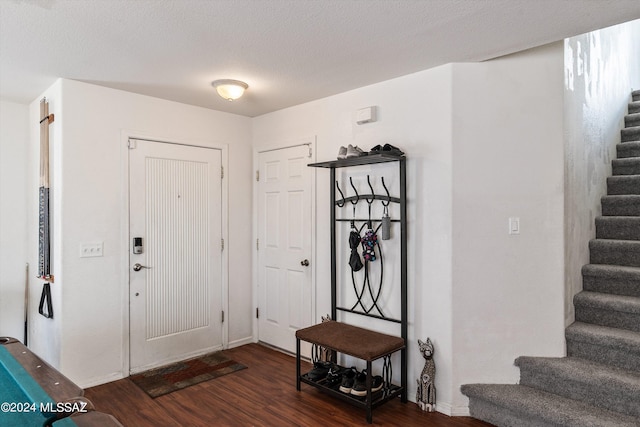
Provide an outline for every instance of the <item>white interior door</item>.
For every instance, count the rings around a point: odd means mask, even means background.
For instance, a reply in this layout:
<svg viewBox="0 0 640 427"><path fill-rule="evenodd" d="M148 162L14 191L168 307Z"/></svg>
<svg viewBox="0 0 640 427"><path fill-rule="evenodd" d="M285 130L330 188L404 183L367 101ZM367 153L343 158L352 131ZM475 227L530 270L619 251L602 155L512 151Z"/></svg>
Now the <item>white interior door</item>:
<svg viewBox="0 0 640 427"><path fill-rule="evenodd" d="M130 140L129 158L130 234L130 371L135 372L222 348L222 279L221 150L140 140ZM134 248L134 238L142 238L142 254Z"/></svg>
<svg viewBox="0 0 640 427"><path fill-rule="evenodd" d="M312 319L312 283L311 246L312 226L311 171L307 165L310 159L310 150L308 145L294 147L259 153L258 215L258 288L259 316L258 320L259 340L288 351L295 352L295 331L300 328L310 326Z"/></svg>

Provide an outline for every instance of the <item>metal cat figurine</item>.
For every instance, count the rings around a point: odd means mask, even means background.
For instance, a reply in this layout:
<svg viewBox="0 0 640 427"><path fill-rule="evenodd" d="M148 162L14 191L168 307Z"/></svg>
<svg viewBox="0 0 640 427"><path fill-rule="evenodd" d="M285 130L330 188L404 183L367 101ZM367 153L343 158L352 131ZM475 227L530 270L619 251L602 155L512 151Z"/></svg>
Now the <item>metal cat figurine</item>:
<svg viewBox="0 0 640 427"><path fill-rule="evenodd" d="M435 379L436 370L434 360L433 361L434 348L432 343L428 337L425 343L418 339L419 348L420 352L425 359L425 365L419 379L417 380L418 386L416 396L416 402L420 408L424 411L432 412L435 411L436 396Z"/></svg>

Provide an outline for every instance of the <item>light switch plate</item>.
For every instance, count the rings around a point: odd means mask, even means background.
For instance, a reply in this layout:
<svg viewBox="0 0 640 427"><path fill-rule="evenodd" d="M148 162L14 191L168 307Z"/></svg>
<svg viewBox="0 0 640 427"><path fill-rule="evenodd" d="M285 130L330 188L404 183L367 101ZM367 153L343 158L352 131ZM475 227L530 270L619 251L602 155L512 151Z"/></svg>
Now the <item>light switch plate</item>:
<svg viewBox="0 0 640 427"><path fill-rule="evenodd" d="M95 243L82 243L80 246L80 258L89 257L103 257L103 242L97 242Z"/></svg>
<svg viewBox="0 0 640 427"><path fill-rule="evenodd" d="M516 234L520 234L520 221L519 217L510 217L509 220L509 234L512 235Z"/></svg>

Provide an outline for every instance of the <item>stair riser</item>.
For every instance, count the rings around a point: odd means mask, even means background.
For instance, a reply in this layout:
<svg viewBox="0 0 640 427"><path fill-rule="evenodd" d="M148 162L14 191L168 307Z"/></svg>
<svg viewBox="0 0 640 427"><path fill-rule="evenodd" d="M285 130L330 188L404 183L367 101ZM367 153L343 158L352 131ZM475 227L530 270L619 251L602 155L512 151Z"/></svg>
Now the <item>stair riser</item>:
<svg viewBox="0 0 640 427"><path fill-rule="evenodd" d="M625 127L631 127L640 126L640 115L636 114L632 115L629 115L625 117Z"/></svg>
<svg viewBox="0 0 640 427"><path fill-rule="evenodd" d="M611 177L607 178L607 195L640 195L640 176L635 175L633 176L625 176Z"/></svg>
<svg viewBox="0 0 640 427"><path fill-rule="evenodd" d="M639 100L628 104L628 114L631 114L640 113L640 100Z"/></svg>
<svg viewBox="0 0 640 427"><path fill-rule="evenodd" d="M639 101L640 101L640 90L635 90L637 91L632 91L632 99L634 102Z"/></svg>
<svg viewBox="0 0 640 427"><path fill-rule="evenodd" d="M587 342L574 340L567 336L567 355L571 357L579 357L607 365L629 370L640 371L640 350L634 353L626 349L608 347L604 344L598 345Z"/></svg>
<svg viewBox="0 0 640 427"><path fill-rule="evenodd" d="M604 308L588 307L583 307L576 304L575 309L575 320L579 322L587 323L616 328L640 332L640 315L632 313L628 313L616 311Z"/></svg>
<svg viewBox="0 0 640 427"><path fill-rule="evenodd" d="M632 218L618 217L612 217L596 218L596 238L601 239L635 240L640 240L640 216Z"/></svg>
<svg viewBox="0 0 640 427"><path fill-rule="evenodd" d="M607 216L640 216L640 197L606 197L606 196L601 199L602 215Z"/></svg>
<svg viewBox="0 0 640 427"><path fill-rule="evenodd" d="M640 143L636 142L627 142L625 143L617 144L616 149L617 158L621 159L624 158L640 157Z"/></svg>
<svg viewBox="0 0 640 427"><path fill-rule="evenodd" d="M636 114L631 114L625 117L624 120L624 127L630 128L638 126L640 126L640 115Z"/></svg>
<svg viewBox="0 0 640 427"><path fill-rule="evenodd" d="M640 282L614 278L603 278L595 276L583 276L583 289L587 291L607 293L618 295L622 295L636 297L640 297Z"/></svg>
<svg viewBox="0 0 640 427"><path fill-rule="evenodd" d="M612 171L614 176L627 175L640 175L640 158L636 159L635 158L622 161L617 159L612 161Z"/></svg>
<svg viewBox="0 0 640 427"><path fill-rule="evenodd" d="M636 127L631 127L633 128L626 128L621 130L621 141L623 142L634 141L639 141L640 139L640 128Z"/></svg>
<svg viewBox="0 0 640 427"><path fill-rule="evenodd" d="M470 415L474 418L484 421L497 426L524 427L557 427L556 424L547 423L539 419L532 419L509 408L505 408L484 400L475 398L471 398L469 403Z"/></svg>
<svg viewBox="0 0 640 427"><path fill-rule="evenodd" d="M591 264L600 264L617 265L635 267L640 267L640 242L631 241L625 242L615 242L604 240L594 240L589 243L590 251L590 260Z"/></svg>
<svg viewBox="0 0 640 427"><path fill-rule="evenodd" d="M625 390L623 398L615 385L601 384L603 383L594 384L587 381L582 382L572 378L568 378L553 371L540 372L536 370L521 367L520 384L539 389L551 393L571 399L576 400L604 409L632 416L640 416L640 405L637 404L640 399L640 390Z"/></svg>

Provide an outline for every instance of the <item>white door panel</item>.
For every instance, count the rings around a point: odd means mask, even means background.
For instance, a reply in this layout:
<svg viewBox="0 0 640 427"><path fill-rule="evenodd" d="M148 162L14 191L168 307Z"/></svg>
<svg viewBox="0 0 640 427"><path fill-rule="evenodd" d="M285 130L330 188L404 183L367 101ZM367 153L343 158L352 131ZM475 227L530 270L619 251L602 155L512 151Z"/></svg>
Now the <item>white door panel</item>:
<svg viewBox="0 0 640 427"><path fill-rule="evenodd" d="M306 145L260 153L259 158L260 172L260 181L258 187L258 234L260 245L258 253L258 296L260 315L258 323L260 340L291 352L295 351L295 330L311 325L312 317L311 272L312 266L303 266L303 261L311 259L311 173L307 165L309 161L309 147Z"/></svg>
<svg viewBox="0 0 640 427"><path fill-rule="evenodd" d="M129 151L130 164L130 242L135 237L143 237L143 254L130 253L130 370L134 372L223 347L222 337L221 188L221 150L146 141L134 140ZM145 266L137 271L133 268L137 264Z"/></svg>

